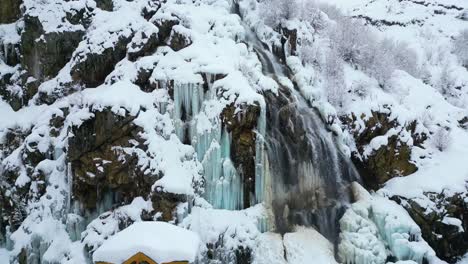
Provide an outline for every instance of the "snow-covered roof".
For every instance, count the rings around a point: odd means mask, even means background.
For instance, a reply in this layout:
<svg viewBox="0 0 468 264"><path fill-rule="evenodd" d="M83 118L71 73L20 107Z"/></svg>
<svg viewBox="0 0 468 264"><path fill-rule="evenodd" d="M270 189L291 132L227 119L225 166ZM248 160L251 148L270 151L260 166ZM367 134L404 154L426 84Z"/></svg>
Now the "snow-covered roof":
<svg viewBox="0 0 468 264"><path fill-rule="evenodd" d="M142 253L158 263L164 263L176 261L194 261L197 255L200 241L198 235L193 232L171 224L163 222L137 222L118 233L105 242L97 249L93 255L93 261L98 262L122 263L138 253Z"/></svg>

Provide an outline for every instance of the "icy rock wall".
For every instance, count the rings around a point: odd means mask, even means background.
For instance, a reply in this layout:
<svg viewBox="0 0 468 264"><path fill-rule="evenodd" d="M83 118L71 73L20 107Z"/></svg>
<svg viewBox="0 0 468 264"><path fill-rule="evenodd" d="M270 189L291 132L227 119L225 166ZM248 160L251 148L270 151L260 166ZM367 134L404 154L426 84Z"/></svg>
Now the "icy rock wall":
<svg viewBox="0 0 468 264"><path fill-rule="evenodd" d="M213 83L216 79L216 75L206 74L206 80L205 84L193 83L185 84L173 83L173 91L174 105L172 115L175 125L176 133L181 141L187 144L191 144L195 149L199 160L202 164L204 169L204 197L216 208L221 209L238 210L243 209L247 206L244 197L245 182L231 158L233 154L232 145L232 134L228 129L228 125L223 122L221 115L214 115L208 112L217 98L217 90L213 87ZM250 199L249 206L263 201L263 197L265 177L263 163L265 159L264 145L265 115L264 108L258 117L257 124L255 147L255 180L254 195ZM168 84L162 86L170 89Z"/></svg>
<svg viewBox="0 0 468 264"><path fill-rule="evenodd" d="M340 259L345 263L386 263L387 259L395 259L398 261L413 261L420 264L425 263L442 263L435 255L435 253L423 239L420 228L416 225L404 209L394 202L386 198L375 195L371 195L362 187L356 183L353 183L353 190L359 200L351 206L340 220L340 226L342 230L338 252Z"/></svg>

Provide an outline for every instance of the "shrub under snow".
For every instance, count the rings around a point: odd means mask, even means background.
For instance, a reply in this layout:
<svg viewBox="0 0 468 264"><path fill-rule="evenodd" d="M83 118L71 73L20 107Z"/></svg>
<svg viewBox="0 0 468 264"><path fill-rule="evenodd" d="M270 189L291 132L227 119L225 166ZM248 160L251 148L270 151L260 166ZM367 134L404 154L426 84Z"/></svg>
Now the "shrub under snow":
<svg viewBox="0 0 468 264"><path fill-rule="evenodd" d="M459 36L456 39L454 45L454 53L457 55L463 66L468 68L468 29L465 29L465 30L461 32Z"/></svg>
<svg viewBox="0 0 468 264"><path fill-rule="evenodd" d="M451 137L450 132L446 129L442 127L440 127L434 134L432 138L432 141L434 145L439 151L445 151L449 146L451 142Z"/></svg>

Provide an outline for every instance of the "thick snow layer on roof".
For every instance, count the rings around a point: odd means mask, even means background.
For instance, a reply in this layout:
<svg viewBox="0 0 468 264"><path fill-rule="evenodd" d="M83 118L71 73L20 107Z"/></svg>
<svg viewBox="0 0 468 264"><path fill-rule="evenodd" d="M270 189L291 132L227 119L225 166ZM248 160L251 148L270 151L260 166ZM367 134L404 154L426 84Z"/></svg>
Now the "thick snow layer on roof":
<svg viewBox="0 0 468 264"><path fill-rule="evenodd" d="M138 222L123 230L112 237L101 246L93 255L93 261L99 261L117 263L121 263L127 260L136 254L141 252L158 263L163 263L175 261L194 261L197 255L200 241L197 234L171 224L163 222Z"/></svg>

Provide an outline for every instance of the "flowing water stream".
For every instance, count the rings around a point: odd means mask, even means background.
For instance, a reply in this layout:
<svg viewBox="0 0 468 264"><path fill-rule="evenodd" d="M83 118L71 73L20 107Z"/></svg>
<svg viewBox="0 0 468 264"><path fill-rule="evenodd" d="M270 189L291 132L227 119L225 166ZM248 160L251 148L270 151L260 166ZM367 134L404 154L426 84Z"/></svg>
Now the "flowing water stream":
<svg viewBox="0 0 468 264"><path fill-rule="evenodd" d="M349 158L340 152L332 132L329 131L317 112L297 90L281 85L277 95L270 92L265 93L266 107L266 129L265 140L268 164L267 182L271 183L270 194L265 196L273 211L275 228L277 232L284 233L290 231L295 225L310 226L314 227L331 241L336 242L338 235L338 221L351 199L350 183L359 180L359 176ZM246 27L246 42L257 54L262 64L264 73L277 80L288 76L288 68L281 64L250 28Z"/></svg>

